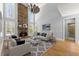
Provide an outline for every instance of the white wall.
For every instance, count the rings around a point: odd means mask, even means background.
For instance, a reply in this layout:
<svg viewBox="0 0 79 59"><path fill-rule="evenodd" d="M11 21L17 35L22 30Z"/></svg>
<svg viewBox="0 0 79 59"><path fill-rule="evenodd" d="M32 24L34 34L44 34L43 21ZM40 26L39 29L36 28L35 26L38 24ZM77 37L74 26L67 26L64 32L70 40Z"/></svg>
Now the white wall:
<svg viewBox="0 0 79 59"><path fill-rule="evenodd" d="M57 5L60 12L63 17L72 15L77 14L79 14L79 3L61 3L63 4L59 4Z"/></svg>
<svg viewBox="0 0 79 59"><path fill-rule="evenodd" d="M40 12L38 14L37 13L35 18L36 22L35 23L37 24L34 24L38 27L38 31L41 32L42 30L42 25L45 24L51 24L51 30L56 38L61 39L59 40L63 39L63 21L61 16L57 8L54 4L48 4L44 5L44 6L40 8Z"/></svg>
<svg viewBox="0 0 79 59"><path fill-rule="evenodd" d="M67 3L67 4L57 4L57 5L56 4L47 4L40 8L40 12L38 14L36 14L36 24L38 28L38 31L42 31L42 24L50 23L53 26L51 28L55 36L56 37L62 39L62 38L65 39L65 21L67 19L75 18L75 39L77 41L79 40L79 4L77 3L76 4L69 4ZM56 7L58 7L56 8ZM59 8L57 9L57 8ZM63 16L61 17L61 16ZM62 18L63 17L63 18Z"/></svg>
<svg viewBox="0 0 79 59"><path fill-rule="evenodd" d="M65 39L65 21L66 19L70 19L75 18L75 42L79 42L79 14L73 14L70 16L64 17L63 20L63 36Z"/></svg>
<svg viewBox="0 0 79 59"><path fill-rule="evenodd" d="M2 23L3 11L3 5L4 4L0 3L0 14L1 12L0 17L0 39L2 37L2 33L3 31L2 27Z"/></svg>
<svg viewBox="0 0 79 59"><path fill-rule="evenodd" d="M79 40L79 3L69 3L71 4L67 3L66 4L62 3L64 4L59 4L58 7L59 10L61 15L63 16L63 38L65 38L65 20L68 19L75 18L75 41L78 42Z"/></svg>
<svg viewBox="0 0 79 59"><path fill-rule="evenodd" d="M76 21L75 19L76 24L75 25L75 29L76 33L75 34L75 38L76 42L78 42L79 44L79 15L77 16L76 17Z"/></svg>
<svg viewBox="0 0 79 59"><path fill-rule="evenodd" d="M68 4L69 3L65 4L58 5L58 8L60 12L63 17L63 36L65 39L65 26L64 28L65 24L64 22L66 22L64 20L68 19L75 18L75 41L78 42L79 40L79 3L76 3L72 4L74 3Z"/></svg>
<svg viewBox="0 0 79 59"><path fill-rule="evenodd" d="M75 42L79 43L79 14L74 14L76 15L69 16L64 19L68 18L66 19L75 18ZM64 28L64 27L63 26L63 28ZM65 33L64 32L64 34L65 34Z"/></svg>

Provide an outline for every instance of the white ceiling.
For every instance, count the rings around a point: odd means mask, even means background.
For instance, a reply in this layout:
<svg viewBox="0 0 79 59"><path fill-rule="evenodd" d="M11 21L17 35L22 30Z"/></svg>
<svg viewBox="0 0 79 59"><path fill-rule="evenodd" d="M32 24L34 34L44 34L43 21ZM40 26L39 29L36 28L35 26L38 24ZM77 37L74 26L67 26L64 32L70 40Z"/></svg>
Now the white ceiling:
<svg viewBox="0 0 79 59"><path fill-rule="evenodd" d="M44 3L37 3L36 5L40 7L42 7L46 4Z"/></svg>
<svg viewBox="0 0 79 59"><path fill-rule="evenodd" d="M54 11L50 11L51 13L54 12L55 14L55 11L51 8L55 7L59 10L58 14L59 12L63 17L72 15L77 14L79 14L79 3L46 3L48 4L44 4L48 6L49 4L50 6L49 7ZM46 7L45 5L43 8ZM48 9L48 8L47 7L47 9ZM57 12L56 11L56 13L57 13Z"/></svg>
<svg viewBox="0 0 79 59"><path fill-rule="evenodd" d="M45 5L45 3L34 3L41 8L41 7ZM23 5L28 6L30 4L26 3L22 3ZM34 4L33 2L32 4Z"/></svg>
<svg viewBox="0 0 79 59"><path fill-rule="evenodd" d="M65 4L61 4L57 5L58 8L60 13L61 13L62 16L67 16L75 14L79 14L79 3L63 3Z"/></svg>
<svg viewBox="0 0 79 59"><path fill-rule="evenodd" d="M43 8L43 9L48 6L50 9L52 9L50 12L54 13L53 12L55 13L54 10L53 10L54 8L53 7L56 7L60 11L58 13L60 13L64 17L64 16L68 16L68 15L77 14L79 13L79 3L36 3L36 5L40 7L40 11ZM28 4L27 3L23 3L25 6L28 6ZM48 8L44 10L45 11L45 10L50 10ZM53 9L52 8L53 8ZM57 12L56 13L57 13Z"/></svg>

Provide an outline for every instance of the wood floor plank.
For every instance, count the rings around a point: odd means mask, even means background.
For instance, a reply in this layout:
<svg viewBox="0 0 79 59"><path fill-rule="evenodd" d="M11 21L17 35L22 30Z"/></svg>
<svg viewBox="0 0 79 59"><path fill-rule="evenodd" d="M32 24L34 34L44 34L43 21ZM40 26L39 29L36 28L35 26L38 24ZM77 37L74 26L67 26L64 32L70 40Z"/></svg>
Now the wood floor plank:
<svg viewBox="0 0 79 59"><path fill-rule="evenodd" d="M55 43L54 46L52 46L49 50L48 48L47 52L44 53L43 56L79 56L79 44L76 43L72 41L59 41Z"/></svg>

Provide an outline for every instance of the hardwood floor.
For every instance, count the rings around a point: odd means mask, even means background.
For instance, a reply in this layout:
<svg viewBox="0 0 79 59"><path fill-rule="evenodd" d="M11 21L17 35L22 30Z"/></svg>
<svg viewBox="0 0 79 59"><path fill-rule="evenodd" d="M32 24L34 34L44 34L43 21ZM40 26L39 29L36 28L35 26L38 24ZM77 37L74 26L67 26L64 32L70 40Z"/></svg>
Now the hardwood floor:
<svg viewBox="0 0 79 59"><path fill-rule="evenodd" d="M56 42L53 46L54 47L52 47L46 51L43 55L44 56L79 56L79 44L76 43L72 41L60 41Z"/></svg>

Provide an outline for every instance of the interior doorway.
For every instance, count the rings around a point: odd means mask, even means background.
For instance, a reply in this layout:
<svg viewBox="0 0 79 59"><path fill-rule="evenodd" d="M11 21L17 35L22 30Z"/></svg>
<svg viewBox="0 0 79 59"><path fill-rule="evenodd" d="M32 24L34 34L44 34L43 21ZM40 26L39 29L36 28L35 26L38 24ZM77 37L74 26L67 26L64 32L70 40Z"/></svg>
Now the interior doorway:
<svg viewBox="0 0 79 59"><path fill-rule="evenodd" d="M72 19L65 19L65 40L74 41L75 43L75 18L70 18Z"/></svg>

